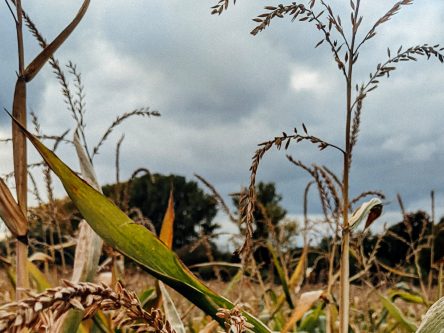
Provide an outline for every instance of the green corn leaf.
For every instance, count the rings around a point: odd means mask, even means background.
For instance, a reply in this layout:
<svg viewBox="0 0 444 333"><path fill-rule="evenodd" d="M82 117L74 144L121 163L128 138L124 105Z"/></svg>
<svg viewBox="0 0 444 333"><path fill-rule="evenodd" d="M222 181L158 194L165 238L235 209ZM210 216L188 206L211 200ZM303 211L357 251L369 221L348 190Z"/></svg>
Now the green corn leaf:
<svg viewBox="0 0 444 333"><path fill-rule="evenodd" d="M384 307L388 312L392 318L394 318L403 329L408 332L415 332L416 330L416 326L406 318L404 316L400 309L392 302L387 298L382 295L379 295L381 301Z"/></svg>
<svg viewBox="0 0 444 333"><path fill-rule="evenodd" d="M397 290L398 291L394 291L389 294L391 300L393 301L397 298L400 298L405 301L411 303L422 304L426 304L425 300L419 295L411 293L410 292Z"/></svg>
<svg viewBox="0 0 444 333"><path fill-rule="evenodd" d="M148 309L144 306L149 302L155 298L155 289L154 287L150 287L141 293L138 297L143 308L146 309Z"/></svg>
<svg viewBox="0 0 444 333"><path fill-rule="evenodd" d="M287 281L287 277L282 266L277 254L270 243L267 243L267 247L269 251L272 256L274 265L278 273L287 302L291 308L295 308L292 301L290 292Z"/></svg>
<svg viewBox="0 0 444 333"><path fill-rule="evenodd" d="M153 234L144 227L134 222L126 215L112 202L93 188L80 178L51 151L30 133L16 122L44 159L54 173L58 176L71 199L91 227L107 243L136 262L152 275L177 291L222 324L221 318L217 317L218 308L225 308L230 309L234 307L233 303L221 296L203 284L198 278L194 276L173 252ZM253 326L252 330L258 333L271 332L263 323L247 312L242 313Z"/></svg>
<svg viewBox="0 0 444 333"><path fill-rule="evenodd" d="M315 309L307 311L303 318L302 319L298 329L299 332L314 332L317 327L321 330L319 331L325 332L325 328L324 330L323 327L319 325L320 323L320 319L324 314L323 308L323 304L321 302Z"/></svg>
<svg viewBox="0 0 444 333"><path fill-rule="evenodd" d="M39 270L35 264L28 260L27 262L29 275L30 275L31 280L33 280L36 286L37 292L41 292L46 289L51 287L50 283L44 274Z"/></svg>
<svg viewBox="0 0 444 333"><path fill-rule="evenodd" d="M288 287L290 289L299 288L302 284L304 277L305 268L307 260L308 252L308 245L305 245L302 252L298 263L289 280ZM270 320L274 318L274 317L278 312L281 308L285 301L285 293L280 295L275 303L276 305L270 316Z"/></svg>

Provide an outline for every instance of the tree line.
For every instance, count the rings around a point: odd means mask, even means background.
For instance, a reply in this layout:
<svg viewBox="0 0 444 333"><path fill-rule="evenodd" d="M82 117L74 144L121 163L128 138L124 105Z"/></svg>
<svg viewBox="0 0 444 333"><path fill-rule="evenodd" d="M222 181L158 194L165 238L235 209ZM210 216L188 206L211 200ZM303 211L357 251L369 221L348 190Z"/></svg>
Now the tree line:
<svg viewBox="0 0 444 333"><path fill-rule="evenodd" d="M103 193L128 213L136 222L141 223L154 232L159 233L171 191L174 198L174 209L175 215L173 248L188 265L211 260L235 261L233 255L216 247L215 237L222 227L215 220L218 209L218 200L211 194L205 192L196 181L188 180L184 176L174 175L147 174L122 183L103 186ZM422 210L404 215L403 220L393 225L382 235L368 233L359 238L365 254L370 255L376 245L377 265L371 268L373 275L377 278L382 267L420 267L420 274L426 276L431 268L444 259L444 217L437 224L433 224L429 215ZM256 185L257 197L257 206L254 213L255 227L253 235L255 242L253 255L256 261L266 271L274 270L272 257L267 246L271 244L280 247L280 251L286 252L288 258L301 252L301 244L294 240L294 236L301 232L300 227L287 218L287 212L282 205L282 197L278 192L274 183L261 182ZM45 204L31 209L32 231L30 235L31 252L48 252L45 244L62 244L73 237L81 216L67 198L52 202L57 206L58 217L49 217L44 213L49 209ZM319 282L326 278L325 274L328 268L328 260L319 257L321 253L328 253L332 239L331 235L326 235L317 243L310 244L310 252L308 266L313 268L313 281ZM68 265L72 262L74 248L67 248L62 252L49 249L56 261L60 261L62 254ZM234 195L231 202L234 207L239 207L239 195ZM351 257L351 273L359 269L352 255ZM58 228L54 228L54 218L58 218ZM7 252L4 240L1 245L2 251Z"/></svg>

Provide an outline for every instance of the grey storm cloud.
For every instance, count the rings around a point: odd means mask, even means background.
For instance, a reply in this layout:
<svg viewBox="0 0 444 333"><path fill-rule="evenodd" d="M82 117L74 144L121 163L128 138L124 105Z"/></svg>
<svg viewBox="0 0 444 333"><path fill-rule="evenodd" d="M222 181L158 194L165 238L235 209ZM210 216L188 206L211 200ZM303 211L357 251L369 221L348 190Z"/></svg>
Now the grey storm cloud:
<svg viewBox="0 0 444 333"><path fill-rule="evenodd" d="M100 181L105 183L114 181L114 145L122 133L126 134L122 149L122 176L129 176L134 169L142 166L157 172L182 174L188 177L197 172L215 184L224 196L248 184L251 159L257 144L305 123L311 133L339 145L343 142L345 86L326 45L313 49L322 36L310 24L294 22L287 18L276 20L269 29L254 37L248 33L255 26L251 19L263 11L261 2L239 1L220 17L210 16L211 1L193 3L182 1L98 1L91 2L91 8L75 32L56 54L62 64L70 60L77 64L82 73L86 91L88 140L94 144L118 114L143 106L148 106L163 113L161 118L130 120L114 133L95 161ZM369 189L384 190L392 203L397 192L405 195L406 204L415 207L424 201L431 189L443 190L442 174L444 137L442 133L444 94L444 68L433 60L429 62L421 59L417 63L401 64L391 78L381 80L380 88L369 95L364 104L360 137L354 156L351 192L356 194ZM377 36L362 49L355 77L356 83L364 81L379 62L386 60L386 46L396 50L402 43L405 47L427 42L433 44L441 42L444 29L444 2L437 0L409 6L380 29ZM29 86L29 109L35 111L48 134L57 134L74 125L66 109L58 84L48 66ZM301 212L303 188L310 178L285 160L285 152L274 151L266 155L259 170L258 179L276 182L287 209L293 213ZM2 107L10 108L15 78L15 36L7 8L1 8L0 32L3 38L0 68L1 79L0 102ZM75 13L80 2L47 1L29 2L29 12L44 35L51 39L59 32ZM310 143L291 147L289 154L306 163L324 164L339 172L341 168L341 156L334 151L319 152ZM364 30L390 7L386 0L363 0ZM72 148L67 145L60 150L61 157L77 168ZM348 1L342 0L333 4L346 22ZM28 59L39 51L35 43L29 35L26 39ZM1 137L9 135L9 121L1 114ZM9 172L10 163L2 162L0 173ZM11 152L4 148L0 157L5 162ZM314 213L319 213L318 205L312 204ZM389 209L398 209L394 203Z"/></svg>

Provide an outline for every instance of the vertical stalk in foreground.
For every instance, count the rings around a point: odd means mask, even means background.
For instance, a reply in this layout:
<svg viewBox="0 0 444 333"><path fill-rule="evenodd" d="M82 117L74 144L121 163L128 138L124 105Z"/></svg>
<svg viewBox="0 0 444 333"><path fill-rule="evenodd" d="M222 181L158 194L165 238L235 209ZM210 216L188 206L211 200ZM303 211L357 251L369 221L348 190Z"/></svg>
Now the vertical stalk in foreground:
<svg viewBox="0 0 444 333"><path fill-rule="evenodd" d="M27 213L27 158L26 139L24 134L19 127L22 126L26 130L26 84L32 80L52 55L64 42L76 27L84 15L91 0L84 0L82 6L73 20L59 35L36 56L29 65L25 69L24 56L24 48L22 26L23 12L21 4L21 0L12 1L16 7L16 17L14 17L16 25L18 50L19 72L15 88L13 106L13 116L17 123L13 122L12 127L13 154L14 162L14 169L17 192L17 198L18 204L25 217ZM27 229L24 234L20 234L17 238L17 248L16 252L17 264L17 298L20 298L20 288L25 288L28 286L27 261L28 248L27 243Z"/></svg>
<svg viewBox="0 0 444 333"><path fill-rule="evenodd" d="M345 148L343 171L343 176L342 193L343 199L342 206L343 224L340 275L340 307L339 311L340 333L348 333L349 319L349 303L350 295L349 272L349 252L350 232L348 216L349 206L349 179L351 163L352 145L351 131L352 115L352 89L353 67L355 56L355 42L358 25L356 23L358 18L359 8L359 0L352 16L352 39L348 51L349 58L346 79L346 109Z"/></svg>
<svg viewBox="0 0 444 333"><path fill-rule="evenodd" d="M346 153L344 157L343 182L343 206L342 208L343 222L341 254L340 277L340 329L341 333L348 333L349 309L349 251L350 233L348 217L349 197L348 199L349 179L350 163L349 159L350 153L349 141L350 125L349 103L350 101L349 95L350 77L347 81L347 115L346 138Z"/></svg>
<svg viewBox="0 0 444 333"><path fill-rule="evenodd" d="M13 142L13 152L15 179L16 184L17 198L19 206L25 217L27 214L27 158L26 139L23 133L18 129L17 125L13 124L12 136ZM19 76L16 83L13 105L13 116L26 128L26 83L24 77L25 72L24 55L24 48L22 26L22 15L21 0L16 0L16 26L18 50L18 54ZM16 298L20 299L22 295L21 289L28 287L27 261L28 249L25 239L17 239L16 246Z"/></svg>

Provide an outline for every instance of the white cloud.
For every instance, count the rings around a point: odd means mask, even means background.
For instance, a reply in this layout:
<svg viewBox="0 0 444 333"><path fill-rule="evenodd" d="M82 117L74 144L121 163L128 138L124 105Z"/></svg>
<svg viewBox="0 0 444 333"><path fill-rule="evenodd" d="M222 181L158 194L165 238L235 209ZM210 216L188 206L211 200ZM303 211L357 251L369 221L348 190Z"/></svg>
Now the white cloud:
<svg viewBox="0 0 444 333"><path fill-rule="evenodd" d="M326 87L325 82L325 78L323 78L320 72L299 66L293 66L291 73L290 82L292 89L296 92L301 92L305 91L314 92L318 92L322 91Z"/></svg>

